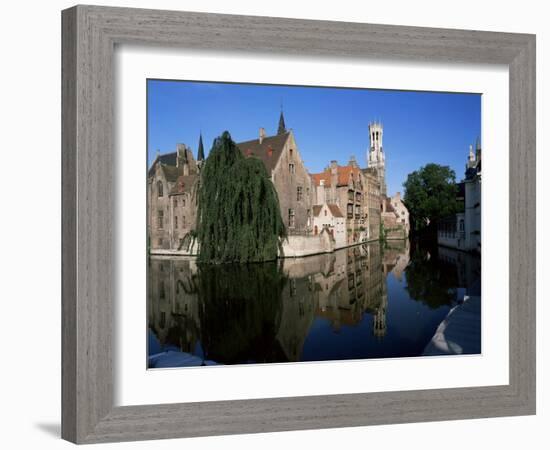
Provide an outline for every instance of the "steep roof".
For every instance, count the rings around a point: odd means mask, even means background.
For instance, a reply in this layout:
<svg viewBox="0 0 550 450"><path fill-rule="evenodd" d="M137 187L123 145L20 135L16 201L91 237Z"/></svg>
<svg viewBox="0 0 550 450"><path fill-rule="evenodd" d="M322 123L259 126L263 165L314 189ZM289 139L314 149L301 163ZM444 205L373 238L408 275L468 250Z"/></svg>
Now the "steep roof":
<svg viewBox="0 0 550 450"><path fill-rule="evenodd" d="M285 133L273 136L265 137L263 138L261 144L259 139L256 139L239 143L236 144L244 156L249 157L257 157L263 162L270 176L272 171L275 167L282 153L285 144L289 136L289 132L285 132Z"/></svg>
<svg viewBox="0 0 550 450"><path fill-rule="evenodd" d="M182 168L179 168L175 166L161 164L161 168L167 181L170 182L175 182L180 174L182 173Z"/></svg>
<svg viewBox="0 0 550 450"><path fill-rule="evenodd" d="M158 156L157 161L159 161L163 164L175 166L176 164L176 160L177 152L173 152L171 153L163 154Z"/></svg>
<svg viewBox="0 0 550 450"><path fill-rule="evenodd" d="M328 206L331 212L334 217L344 217L338 205L334 204L329 204L326 206Z"/></svg>
<svg viewBox="0 0 550 450"><path fill-rule="evenodd" d="M337 174L336 187L343 186L347 186L349 183L350 177L352 173L355 180L359 179L361 170L357 167L349 165L345 166L336 166ZM328 168L323 172L311 175L312 179L316 186L320 186L320 181L324 179L324 185L328 187L332 186L332 177L331 168Z"/></svg>
<svg viewBox="0 0 550 450"><path fill-rule="evenodd" d="M177 152L171 152L173 153L169 153L158 155L151 166L148 171L148 176L153 176L155 172L155 168L158 163L165 164L163 165L176 166Z"/></svg>
<svg viewBox="0 0 550 450"><path fill-rule="evenodd" d="M334 204L327 204L327 206L331 213L334 217L344 217L338 205ZM320 214L323 207L323 205L314 205L313 208L313 214L316 218Z"/></svg>
<svg viewBox="0 0 550 450"><path fill-rule="evenodd" d="M198 174L191 174L189 175L181 175L177 178L176 182L171 191L169 195L177 195L185 193L191 192L193 188L198 180Z"/></svg>

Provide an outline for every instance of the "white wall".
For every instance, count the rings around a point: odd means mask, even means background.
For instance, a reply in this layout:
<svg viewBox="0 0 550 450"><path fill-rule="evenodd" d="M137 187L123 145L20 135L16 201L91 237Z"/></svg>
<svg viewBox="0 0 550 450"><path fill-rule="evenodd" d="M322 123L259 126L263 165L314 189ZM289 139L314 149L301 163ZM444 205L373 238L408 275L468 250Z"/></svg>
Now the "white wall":
<svg viewBox="0 0 550 450"><path fill-rule="evenodd" d="M4 2L0 22L3 61L0 84L2 178L1 176L2 216L0 222L2 299L0 408L3 426L0 441L3 448L69 448L69 444L59 439L60 396L60 25L60 10L73 5L72 1L53 0L49 1ZM550 181L542 179L543 164L548 169L548 158L541 150L548 147L548 131L542 127L549 122L548 70L550 31L542 2L529 0L519 2L464 0L459 4L437 1L394 1L376 2L375 6L351 0L320 3L285 0L262 2L254 0L123 1L98 2L110 5L338 20L409 25L537 33L538 167L538 205L542 206L542 190L548 191ZM244 449L313 447L331 449L349 445L369 446L387 449L402 447L427 449L436 448L454 449L491 447L503 449L542 448L547 444L550 400L547 387L542 380L547 375L549 332L543 328L543 316L547 320L548 308L542 303L544 285L538 284L538 346L539 414L535 417L526 417L401 425L241 436L121 444L115 448L171 448L204 449L225 446ZM538 221L539 229L548 224L548 213L539 207ZM548 253L548 238L540 235L538 254ZM539 258L538 280L543 279L542 271L549 266Z"/></svg>

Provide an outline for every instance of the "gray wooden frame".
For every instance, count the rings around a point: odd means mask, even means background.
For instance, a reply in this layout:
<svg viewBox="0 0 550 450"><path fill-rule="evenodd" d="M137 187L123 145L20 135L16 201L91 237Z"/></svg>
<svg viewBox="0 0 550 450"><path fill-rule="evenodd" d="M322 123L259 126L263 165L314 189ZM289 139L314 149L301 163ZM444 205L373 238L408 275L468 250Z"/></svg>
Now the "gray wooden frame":
<svg viewBox="0 0 550 450"><path fill-rule="evenodd" d="M535 414L535 35L319 21L87 6L78 6L62 11L62 329L62 438L78 443L85 443L340 427L378 424ZM356 58L382 58L424 61L506 64L509 68L510 104L510 232L509 325L510 377L508 385L497 386L247 400L114 407L112 355L115 267L113 250L114 208L113 164L116 158L113 137L113 51L116 43L148 44L196 49Z"/></svg>

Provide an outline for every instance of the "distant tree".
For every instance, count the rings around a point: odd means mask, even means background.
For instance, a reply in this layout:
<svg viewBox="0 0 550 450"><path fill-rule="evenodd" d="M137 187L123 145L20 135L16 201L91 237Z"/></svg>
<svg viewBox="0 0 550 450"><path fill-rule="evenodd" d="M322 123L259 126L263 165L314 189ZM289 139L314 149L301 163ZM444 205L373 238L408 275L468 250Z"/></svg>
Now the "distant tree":
<svg viewBox="0 0 550 450"><path fill-rule="evenodd" d="M404 184L404 202L410 212L411 229L418 232L426 231L435 233L437 229L437 223L443 218L459 211L460 206L456 198L458 190L455 178L455 173L450 167L431 163L409 174Z"/></svg>
<svg viewBox="0 0 550 450"><path fill-rule="evenodd" d="M286 233L281 215L277 193L262 162L254 157L245 158L232 140L229 132L225 131L220 137L216 138L202 169L198 198L198 208L196 232L200 246L199 261L209 263L225 263L232 262L243 263L268 261L276 259L281 237Z"/></svg>

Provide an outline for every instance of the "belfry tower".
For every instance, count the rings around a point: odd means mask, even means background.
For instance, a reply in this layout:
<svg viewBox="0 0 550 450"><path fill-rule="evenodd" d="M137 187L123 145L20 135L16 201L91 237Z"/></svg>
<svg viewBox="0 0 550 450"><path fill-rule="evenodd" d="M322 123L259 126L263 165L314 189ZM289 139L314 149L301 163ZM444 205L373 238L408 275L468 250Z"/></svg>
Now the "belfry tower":
<svg viewBox="0 0 550 450"><path fill-rule="evenodd" d="M385 158L383 148L383 128L381 122L373 122L369 124L369 132L370 146L367 158L369 168L376 168L378 175L378 179L380 183L380 191L381 195L385 196L387 195L385 177Z"/></svg>

